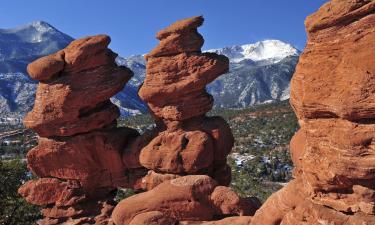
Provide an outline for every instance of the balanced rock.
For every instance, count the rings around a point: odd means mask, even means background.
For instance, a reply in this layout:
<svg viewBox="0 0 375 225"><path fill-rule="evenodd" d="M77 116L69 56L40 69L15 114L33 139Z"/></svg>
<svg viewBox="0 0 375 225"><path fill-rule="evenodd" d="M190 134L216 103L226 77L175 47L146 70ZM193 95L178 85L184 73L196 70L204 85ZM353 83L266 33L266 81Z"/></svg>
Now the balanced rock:
<svg viewBox="0 0 375 225"><path fill-rule="evenodd" d="M231 131L227 123L221 117L206 117L205 114L213 107L213 98L205 90L206 85L213 81L219 76L228 71L230 61L224 56L211 53L202 53L200 48L203 44L203 38L196 29L203 24L203 16L181 20L164 29L158 33L157 37L160 41L159 45L146 56L147 64L146 77L139 91L140 97L147 102L152 114L157 122L157 128L137 138L130 148L125 151L123 155L124 164L128 164L133 168L141 166L159 173L182 175L195 174L206 174L218 180L221 185L228 185L230 181L230 168L226 163L226 159L232 148L234 141Z"/></svg>
<svg viewBox="0 0 375 225"><path fill-rule="evenodd" d="M165 225L188 224L222 224L230 222L234 225L249 224L250 218L260 206L259 200L255 198L241 198L232 190L225 186L230 184L231 178L231 169L227 164L227 157L233 146L234 140L230 127L222 117L208 117L204 115L213 107L213 98L205 90L207 84L215 80L219 76L228 71L230 61L224 56L211 53L201 53L201 48L204 41L196 29L203 24L203 17L193 17L184 20L178 21L158 33L157 37L160 41L159 45L146 56L147 63L146 76L144 82L139 90L140 97L147 103L156 123L155 128L132 140L123 152L122 159L127 168L139 171L142 167L150 171L142 177L138 176L133 183L133 189L148 190L146 192L135 195L121 201L115 208L112 215L113 222L117 225L137 225L156 224ZM220 219L234 215L238 216L220 221Z"/></svg>
<svg viewBox="0 0 375 225"><path fill-rule="evenodd" d="M33 110L25 117L24 124L38 133L39 137L38 145L27 153L28 168L41 179L27 182L19 188L19 193L29 202L43 207L42 212L44 218L37 223L46 225L59 224L109 224L111 213L115 205L113 198L117 188L135 185L137 180L144 176L143 170L130 173L122 161L122 150L139 135L137 131L129 128L116 128L116 120L119 115L119 109L110 102L110 98L122 89L133 73L127 68L117 66L115 62L116 54L109 49L110 38L105 35L98 35L73 41L68 47L54 54L39 59L29 65L28 70L31 77L40 81Z"/></svg>
<svg viewBox="0 0 375 225"><path fill-rule="evenodd" d="M110 37L103 35L89 37L73 41L68 47L57 53L37 60L28 66L28 70L32 77L41 81L37 89L36 97L34 107L32 111L28 113L24 120L25 126L36 131L41 137L62 136L70 136L81 133L85 133L92 130L102 128L113 123L119 115L119 111L117 107L110 102L108 99L123 89L127 81L132 77L133 73L125 67L118 67L114 60L117 55L107 48L110 41Z"/></svg>

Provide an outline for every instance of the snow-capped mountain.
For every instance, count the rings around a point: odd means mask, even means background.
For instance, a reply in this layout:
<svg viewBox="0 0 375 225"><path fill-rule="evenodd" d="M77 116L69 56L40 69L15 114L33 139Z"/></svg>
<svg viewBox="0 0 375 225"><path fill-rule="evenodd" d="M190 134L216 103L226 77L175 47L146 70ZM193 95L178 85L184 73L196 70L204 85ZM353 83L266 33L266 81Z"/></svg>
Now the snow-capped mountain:
<svg viewBox="0 0 375 225"><path fill-rule="evenodd" d="M230 60L230 71L226 74L221 76L207 87L208 92L214 96L215 102L215 107L224 107L237 108L289 98L289 83L298 60L299 51L289 44L276 40L267 40L256 43L208 50L207 51L226 55ZM2 118L13 117L21 117L32 108L37 82L30 79L26 73L26 67L28 63L42 56L50 54L64 48L74 39L45 22L38 21L13 29L0 29L0 114ZM135 75L122 91L111 99L120 109L123 116L138 114L147 112L147 107L137 94L138 88L144 79L146 67L143 55L135 55L126 58L118 57L116 61L120 65L124 65L130 68Z"/></svg>
<svg viewBox="0 0 375 225"><path fill-rule="evenodd" d="M291 56L297 56L300 54L299 50L295 48L291 45L278 40L266 40L264 41L260 41L253 44L239 45L217 49L208 50L208 52L212 52L225 55L229 58L232 63L238 63L244 60L261 61L268 60L274 63L278 63L285 58Z"/></svg>
<svg viewBox="0 0 375 225"><path fill-rule="evenodd" d="M208 50L205 52L213 52L225 55L230 59L230 69L228 73L223 75L207 86L207 91L215 98L215 107L230 108L239 108L280 100L285 100L289 98L290 80L294 72L299 57L300 51L291 45L278 40L266 40L252 44L242 45ZM128 67L134 71L135 75L129 83L129 86L139 86L143 81L145 74L145 61L142 55L136 55L126 58L118 57L117 63Z"/></svg>
<svg viewBox="0 0 375 225"><path fill-rule="evenodd" d="M74 39L44 22L38 21L19 27L12 29L0 29L0 114L2 119L9 117L16 118L21 116L30 111L34 101L34 96L36 88L37 82L30 79L26 72L27 64L40 57L57 51L69 44Z"/></svg>
<svg viewBox="0 0 375 225"><path fill-rule="evenodd" d="M39 21L12 29L0 29L0 73L25 72L26 66L29 62L39 57L55 52L68 45L73 39L69 36L59 31L47 23Z"/></svg>
<svg viewBox="0 0 375 225"><path fill-rule="evenodd" d="M208 86L208 92L215 98L215 107L234 108L240 108L280 100L285 100L289 98L290 85L290 81L298 61L300 51L291 45L287 43L277 40L266 40L255 43L209 50L207 51L225 55L230 59L230 68L228 73L221 76Z"/></svg>

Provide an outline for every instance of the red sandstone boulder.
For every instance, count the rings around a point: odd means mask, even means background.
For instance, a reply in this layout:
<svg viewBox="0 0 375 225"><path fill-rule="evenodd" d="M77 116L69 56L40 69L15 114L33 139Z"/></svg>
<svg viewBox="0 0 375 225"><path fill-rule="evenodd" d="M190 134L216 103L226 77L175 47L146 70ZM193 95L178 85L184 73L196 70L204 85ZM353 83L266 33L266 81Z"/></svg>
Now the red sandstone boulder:
<svg viewBox="0 0 375 225"><path fill-rule="evenodd" d="M257 210L253 218L252 217L251 225L279 225L287 213L295 209L299 205L304 202L308 195L305 190L304 185L300 179L296 179L289 182L287 185L277 192L272 194L262 206L259 210Z"/></svg>
<svg viewBox="0 0 375 225"><path fill-rule="evenodd" d="M110 215L114 207L115 202L105 199L94 199L82 203L70 206L50 206L43 209L42 213L45 218L37 223L44 224L78 224L87 224L110 225Z"/></svg>
<svg viewBox="0 0 375 225"><path fill-rule="evenodd" d="M211 53L181 53L181 54L164 57L149 58L147 62L147 75L145 78L144 83L139 91L139 94L142 99L148 102L160 105L163 105L180 97L192 94L196 91L203 90L206 85L228 70L229 62L227 57ZM169 99L164 97L169 97Z"/></svg>
<svg viewBox="0 0 375 225"><path fill-rule="evenodd" d="M190 31L195 31L198 27L202 25L205 19L201 16L197 16L195 17L188 18L186 19L180 20L176 22L164 29L158 32L156 36L157 39L161 40L167 37L172 34L176 34L186 33Z"/></svg>
<svg viewBox="0 0 375 225"><path fill-rule="evenodd" d="M38 59L31 64L28 65L27 70L27 71L31 78L40 81L45 81L50 79L54 76L58 76L61 71L63 71L65 65L64 56L64 51L58 51L57 53L47 56Z"/></svg>
<svg viewBox="0 0 375 225"><path fill-rule="evenodd" d="M100 188L107 187L112 188L126 184L125 175L126 169L121 160L121 151L126 144L128 139L137 135L137 132L128 128L114 128L112 129L97 131L71 137L62 137L58 139L40 138L38 145L27 154L28 166L33 173L41 177L55 177L63 179L68 179L79 180L85 189Z"/></svg>
<svg viewBox="0 0 375 225"><path fill-rule="evenodd" d="M167 174L157 173L151 170L149 170L146 176L142 177L141 180L140 185L132 188L135 188L133 189L151 190L160 184L166 181L175 179L181 176L174 174Z"/></svg>
<svg viewBox="0 0 375 225"><path fill-rule="evenodd" d="M203 17L195 17L179 21L166 28L158 33L157 37L160 41L159 45L146 57L147 63L146 77L142 86L139 91L140 97L147 102L155 117L170 121L181 121L203 115L211 109L213 104L213 99L205 90L205 86L222 74L227 73L229 66L229 61L227 57L211 53L201 53L200 49L204 41L201 35L197 31L197 27L203 24Z"/></svg>
<svg viewBox="0 0 375 225"><path fill-rule="evenodd" d="M153 211L161 211L165 216L181 220L187 220L191 219L196 220L208 220L213 218L214 211L210 206L209 196L213 191L217 184L214 180L207 176L186 176L170 181L166 181L150 191L132 196L120 202L113 211L112 218L116 225L128 225L133 219L137 215L141 213Z"/></svg>
<svg viewBox="0 0 375 225"><path fill-rule="evenodd" d="M331 208L319 205L314 204L307 200L302 203L294 210L288 213L284 218L281 223L281 225L294 225L298 224L305 225L328 224L347 225L365 225L375 224L375 215L358 214L350 215L342 213L338 211L332 210Z"/></svg>
<svg viewBox="0 0 375 225"><path fill-rule="evenodd" d="M37 90L35 104L33 110L27 114L24 120L25 127L35 130L41 137L60 136L69 136L80 133L84 133L96 129L101 128L114 122L119 115L117 107L110 102L108 99L124 88L124 86L133 74L130 70L125 67L117 67L114 61L115 55L108 53L109 36L95 36L74 41L66 48L57 54L64 54L65 65L63 70L59 72L58 76L53 76L61 67L58 60L56 61L56 54L45 57L30 64L28 68L34 78L43 79L43 83L40 83ZM53 67L56 63L57 67Z"/></svg>
<svg viewBox="0 0 375 225"><path fill-rule="evenodd" d="M150 191L132 196L120 202L113 211L112 219L116 225L128 225L138 215L147 212L152 212L156 211L161 213L167 218L171 218L178 221L189 220L212 220L215 215L222 215L227 213L246 214L248 209L243 207L250 205L243 204L241 199L236 196L233 191L217 186L216 182L211 177L200 175L191 175L178 178L170 181L166 181ZM224 197L219 196L221 193Z"/></svg>
<svg viewBox="0 0 375 225"><path fill-rule="evenodd" d="M142 168L142 166L140 162L140 155L141 149L142 149L150 143L158 134L160 130L159 130L158 127L154 128L155 129L145 131L143 134L133 139L128 143L123 151L122 155L122 159L123 163L126 167L127 168L133 169Z"/></svg>
<svg viewBox="0 0 375 225"><path fill-rule="evenodd" d="M64 49L66 66L65 67L65 71L75 73L82 71L93 69L103 66L107 66L116 67L115 60L117 54L112 52L108 47L108 46L111 41L109 36L105 35L98 35L94 36L91 36L77 40L72 42Z"/></svg>
<svg viewBox="0 0 375 225"><path fill-rule="evenodd" d="M26 201L32 204L42 206L54 203L58 205L65 206L76 204L87 199L83 192L80 188L75 186L73 182L64 182L54 178L42 178L37 180L32 180L27 182L19 188L18 193L25 198Z"/></svg>
<svg viewBox="0 0 375 225"><path fill-rule="evenodd" d="M367 15L372 14L375 7L375 2L371 0L332 0L325 4L315 13L307 17L305 24L308 32L312 33L316 31L326 29L332 27L340 26L348 24L354 22L360 18L364 17Z"/></svg>
<svg viewBox="0 0 375 225"><path fill-rule="evenodd" d="M345 191L348 193L343 193L339 191L337 192L316 192L312 197L311 201L317 204L326 206L341 212L352 213L363 213L371 215L375 215L375 189L359 185L354 185L351 189Z"/></svg>
<svg viewBox="0 0 375 225"><path fill-rule="evenodd" d="M201 129L207 133L213 138L214 142L214 161L218 163L219 162L227 161L226 160L228 155L231 151L234 144L234 138L229 125L228 124L223 118L216 116L214 117L208 117L204 118Z"/></svg>
<svg viewBox="0 0 375 225"><path fill-rule="evenodd" d="M175 225L177 221L171 218L165 216L162 212L156 211L150 211L152 212L147 212L136 215L133 219L129 224L130 225Z"/></svg>
<svg viewBox="0 0 375 225"><path fill-rule="evenodd" d="M254 215L257 209L261 206L261 202L255 198L244 199L239 197L231 188L223 186L217 186L211 194L210 198L214 206L219 210L218 215Z"/></svg>
<svg viewBox="0 0 375 225"><path fill-rule="evenodd" d="M202 169L210 166L213 162L213 152L214 154L212 139L205 133L201 131L191 131L187 132L165 132L161 133L149 143L146 147L141 150L140 159L141 164L145 167L156 171L170 173L194 173Z"/></svg>

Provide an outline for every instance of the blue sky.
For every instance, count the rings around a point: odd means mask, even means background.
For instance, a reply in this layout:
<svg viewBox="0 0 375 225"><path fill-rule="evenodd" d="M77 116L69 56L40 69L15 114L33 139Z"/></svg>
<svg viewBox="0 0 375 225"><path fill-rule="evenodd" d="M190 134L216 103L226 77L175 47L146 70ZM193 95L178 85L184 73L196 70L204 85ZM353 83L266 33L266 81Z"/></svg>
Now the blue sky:
<svg viewBox="0 0 375 225"><path fill-rule="evenodd" d="M162 28L179 19L203 14L206 23L199 29L205 39L204 49L216 48L233 45L251 43L266 39L279 39L290 43L302 50L306 41L304 22L305 17L318 9L326 0L185 0L1 0L0 11L0 28L10 28L22 25L37 20L46 21L63 32L75 38L103 33L110 35L112 39L111 48L122 56L145 53L149 52L157 43L155 33Z"/></svg>

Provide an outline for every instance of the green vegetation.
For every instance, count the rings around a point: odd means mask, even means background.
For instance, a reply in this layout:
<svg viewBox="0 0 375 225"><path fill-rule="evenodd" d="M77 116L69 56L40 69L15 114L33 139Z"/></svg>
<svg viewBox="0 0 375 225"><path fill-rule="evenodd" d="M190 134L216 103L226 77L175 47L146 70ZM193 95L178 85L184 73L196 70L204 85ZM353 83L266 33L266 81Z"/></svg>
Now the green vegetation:
<svg viewBox="0 0 375 225"><path fill-rule="evenodd" d="M29 173L27 171L26 164L18 159L6 161L4 160L0 161L0 225L23 225L32 224L32 221L36 221L40 216L40 211L38 207L28 204L22 197L18 195L17 191L19 187L26 181L30 178Z"/></svg>

